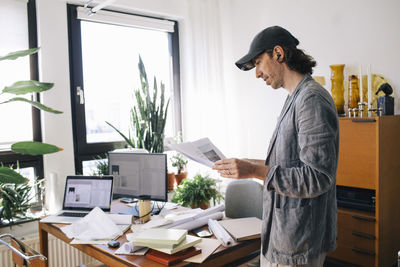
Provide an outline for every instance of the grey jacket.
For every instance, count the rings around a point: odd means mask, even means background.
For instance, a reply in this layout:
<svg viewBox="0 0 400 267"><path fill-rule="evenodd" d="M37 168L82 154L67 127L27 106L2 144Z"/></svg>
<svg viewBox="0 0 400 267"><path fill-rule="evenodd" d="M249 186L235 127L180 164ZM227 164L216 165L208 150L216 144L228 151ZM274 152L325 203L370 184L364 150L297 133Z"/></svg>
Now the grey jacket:
<svg viewBox="0 0 400 267"><path fill-rule="evenodd" d="M264 184L263 202L262 253L271 262L289 265L306 264L318 257L320 253L333 251L336 247L337 228L336 177L339 143L338 119L335 105L329 92L312 79L311 75L306 75L287 99L283 108L269 146L265 165L271 165Z"/></svg>

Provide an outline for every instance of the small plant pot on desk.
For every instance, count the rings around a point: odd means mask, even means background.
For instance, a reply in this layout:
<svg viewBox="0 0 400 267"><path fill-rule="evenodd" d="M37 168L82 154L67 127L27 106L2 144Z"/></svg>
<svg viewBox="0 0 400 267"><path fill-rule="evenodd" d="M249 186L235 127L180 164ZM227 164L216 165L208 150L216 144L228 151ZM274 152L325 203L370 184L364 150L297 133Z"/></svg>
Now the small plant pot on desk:
<svg viewBox="0 0 400 267"><path fill-rule="evenodd" d="M183 180L184 179L188 178L187 177L187 172L182 172L184 173L175 174L175 179L178 186Z"/></svg>
<svg viewBox="0 0 400 267"><path fill-rule="evenodd" d="M204 210L209 208L209 204L206 202L202 202L197 205L196 203L193 203L191 206L192 209L199 208L203 209Z"/></svg>

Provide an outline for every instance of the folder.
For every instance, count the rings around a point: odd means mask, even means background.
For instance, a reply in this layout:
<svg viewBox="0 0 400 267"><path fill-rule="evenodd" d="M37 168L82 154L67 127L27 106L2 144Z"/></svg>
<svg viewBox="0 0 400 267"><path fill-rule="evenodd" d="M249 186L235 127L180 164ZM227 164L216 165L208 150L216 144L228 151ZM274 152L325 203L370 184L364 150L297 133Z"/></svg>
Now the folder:
<svg viewBox="0 0 400 267"><path fill-rule="evenodd" d="M231 219L223 220L219 221L220 225L224 227L227 232L237 241L240 241L253 239L260 238L261 234L262 222L261 220L255 217L247 217L245 218Z"/></svg>

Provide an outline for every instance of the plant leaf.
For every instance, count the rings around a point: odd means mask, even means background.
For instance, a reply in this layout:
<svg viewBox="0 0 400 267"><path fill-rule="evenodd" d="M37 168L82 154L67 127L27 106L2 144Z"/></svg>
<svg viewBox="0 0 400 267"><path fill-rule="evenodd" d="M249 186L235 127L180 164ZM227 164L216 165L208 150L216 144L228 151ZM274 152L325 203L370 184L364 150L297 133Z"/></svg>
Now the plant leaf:
<svg viewBox="0 0 400 267"><path fill-rule="evenodd" d="M25 102L30 104L41 110L56 114L60 114L64 112L56 110L55 110L40 103L36 101L32 101L22 97L15 97L0 103L1 104L12 102L19 101Z"/></svg>
<svg viewBox="0 0 400 267"><path fill-rule="evenodd" d="M20 81L16 82L10 86L6 87L3 89L3 93L9 93L17 95L21 95L29 93L40 92L46 91L52 88L55 85L52 83L46 83L33 80L28 80L24 81Z"/></svg>
<svg viewBox="0 0 400 267"><path fill-rule="evenodd" d="M14 143L11 147L11 149L15 152L22 154L35 155L42 155L46 154L53 153L63 150L63 149L58 147L54 145L38 142L30 141L24 141L26 142L22 142Z"/></svg>
<svg viewBox="0 0 400 267"><path fill-rule="evenodd" d="M0 61L5 60L14 60L20 57L21 57L36 53L40 48L39 47L37 48L33 48L25 50L21 50L13 52L10 53L4 56L0 57Z"/></svg>
<svg viewBox="0 0 400 267"><path fill-rule="evenodd" d="M135 146L129 138L128 138L120 131L110 123L106 121L106 123L110 126L122 136L129 145L133 148L135 148Z"/></svg>
<svg viewBox="0 0 400 267"><path fill-rule="evenodd" d="M17 172L7 167L0 167L0 183L16 183L14 184L24 183L28 180L27 179Z"/></svg>

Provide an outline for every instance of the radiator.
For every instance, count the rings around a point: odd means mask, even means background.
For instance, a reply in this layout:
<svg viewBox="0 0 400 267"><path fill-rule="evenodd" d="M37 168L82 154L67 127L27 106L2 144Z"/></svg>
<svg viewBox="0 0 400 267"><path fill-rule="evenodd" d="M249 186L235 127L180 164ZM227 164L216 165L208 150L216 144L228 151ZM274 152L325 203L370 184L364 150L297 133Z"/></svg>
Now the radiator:
<svg viewBox="0 0 400 267"><path fill-rule="evenodd" d="M51 235L48 236L49 250L49 267L76 267L80 265L90 264L98 261L95 260L95 259L81 252L77 249L58 239ZM12 267L14 266L11 255L11 250L4 245L0 245L0 267ZM26 244L40 253L40 247L39 238L38 235L21 240Z"/></svg>

